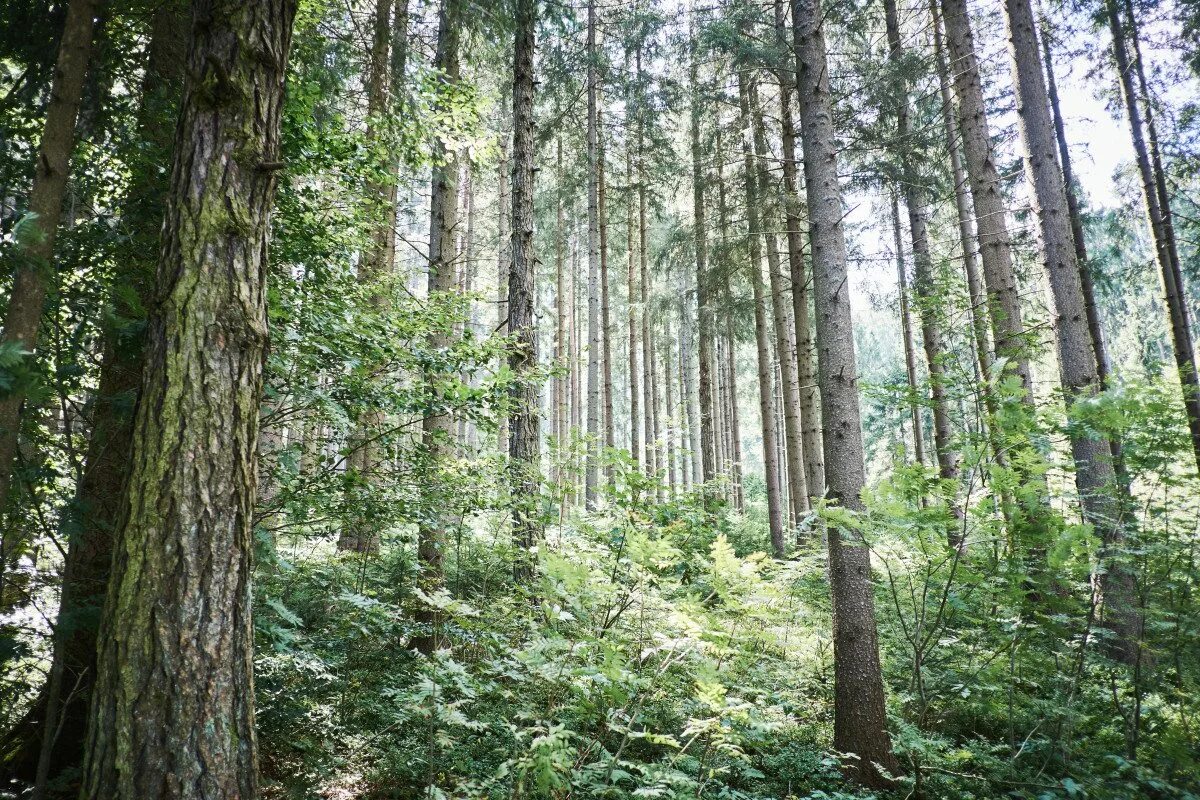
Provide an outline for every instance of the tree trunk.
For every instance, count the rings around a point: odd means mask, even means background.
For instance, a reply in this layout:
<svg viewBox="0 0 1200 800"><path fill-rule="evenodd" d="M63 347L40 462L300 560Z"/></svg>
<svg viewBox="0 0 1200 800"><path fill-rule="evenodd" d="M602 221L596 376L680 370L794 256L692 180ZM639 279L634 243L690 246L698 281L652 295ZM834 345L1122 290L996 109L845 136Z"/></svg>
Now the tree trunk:
<svg viewBox="0 0 1200 800"><path fill-rule="evenodd" d="M744 133L742 147L748 233L749 264L747 273L753 294L761 424L770 539L775 556L782 559L786 554L786 544L784 534L784 519L785 511L780 493L781 487L776 436L776 407L772 377L773 372L769 339L766 301L762 278L761 219L753 147L749 134L750 122L749 92L744 70L739 70L738 77L741 123Z"/></svg>
<svg viewBox="0 0 1200 800"><path fill-rule="evenodd" d="M98 672L88 736L83 797L108 800L159 797L251 798L257 795L250 582L256 443L267 327L265 274L271 210L276 180L284 80L295 5L291 0L265 0L215 8L211 0L197 0L159 264L157 300L147 338L147 358L135 423L127 494L129 502L117 539L110 588L99 635Z"/></svg>
<svg viewBox="0 0 1200 800"><path fill-rule="evenodd" d="M804 259L802 236L802 210L799 193L795 147L796 136L791 101L795 87L795 74L791 69L781 68L776 72L779 83L781 133L783 156L783 184L790 280L792 285L794 335L799 393L804 469L810 507L825 494L825 483L820 414L809 309L809 280ZM787 47L783 0L775 0L775 20L777 37L781 46Z"/></svg>
<svg viewBox="0 0 1200 800"><path fill-rule="evenodd" d="M671 334L669 310L663 316L663 385L664 413L662 423L662 428L665 444L667 471L667 484L670 496L675 497L678 478L675 445L677 427L677 407L674 400L673 369L671 354L674 341Z"/></svg>
<svg viewBox="0 0 1200 800"><path fill-rule="evenodd" d="M517 341L509 356L509 365L516 381L513 390L513 409L510 416L510 453L511 491L515 503L513 513L513 534L515 550L514 572L518 582L530 582L536 563L533 552L540 535L540 474L539 470L540 420L538 410L538 383L534 375L537 365L537 345L535 323L535 261L532 253L534 226L534 59L537 0L518 0L514 53L513 108L514 133L512 187L512 263L509 284L509 323Z"/></svg>
<svg viewBox="0 0 1200 800"><path fill-rule="evenodd" d="M919 385L916 366L908 294L907 269L905 265L897 197L892 193L892 209L893 240L897 270L901 329L908 390L908 401L913 441L913 456L917 464L925 466L924 440L921 419L921 406L919 402Z"/></svg>
<svg viewBox="0 0 1200 800"><path fill-rule="evenodd" d="M597 122L598 132L598 189L600 288L601 299L600 312L602 347L603 446L611 450L616 447L615 434L612 358L612 335L613 331L610 302L608 243L607 190L603 116L603 95L600 91L598 102ZM611 480L612 468L611 464L605 467L605 480Z"/></svg>
<svg viewBox="0 0 1200 800"><path fill-rule="evenodd" d="M30 371L37 349L40 325L48 287L54 280L54 256L57 231L61 219L84 82L88 70L98 0L72 0L68 4L36 163L27 216L31 223L18 240L19 257L13 278L0 341L0 349L20 356L27 364L7 368L13 383L0 396L0 520L8 512L13 469L17 460L23 400L34 378ZM5 577L22 544L21 526L6 525L0 541L0 606L5 596Z"/></svg>
<svg viewBox="0 0 1200 800"><path fill-rule="evenodd" d="M386 179L373 181L368 185L366 193L376 225L371 234L371 241L360 266L358 277L362 283L376 286L370 297L370 304L379 310L386 307L388 298L379 283L387 281L394 268L397 169L387 173ZM376 0L369 71L367 77L367 140L378 147L387 140L379 128L392 111L390 80L391 64L389 48L393 35L390 16L393 0ZM355 449L348 460L348 467L357 475L358 480L369 486L375 482L380 452L377 438L384 423L383 416L376 408L364 411L351 440ZM340 551L377 555L380 547L380 530L365 519L355 519L344 527L336 544Z"/></svg>
<svg viewBox="0 0 1200 800"><path fill-rule="evenodd" d="M757 194L763 205L760 222L765 238L774 326L775 349L779 365L783 414L783 439L789 502L794 526L808 510L809 501L804 464L800 394L797 372L793 324L789 325L783 273L777 239L769 223L770 198L776 194L772 189L766 161L767 155L766 133L756 84L751 82L748 88L757 179Z"/></svg>
<svg viewBox="0 0 1200 800"><path fill-rule="evenodd" d="M913 159L902 159L902 184L906 208L908 213L918 312L929 380L929 394L934 426L934 445L940 479L949 482L958 481L957 459L951 443L952 428L947 408L942 339L935 305L938 301L927 229L928 222L927 197L923 177L915 167ZM902 59L901 33L896 0L884 0L890 59L896 63ZM905 80L897 100L897 137L902 147L911 147L908 86ZM956 516L961 515L956 502L950 505Z"/></svg>
<svg viewBox="0 0 1200 800"><path fill-rule="evenodd" d="M1066 198L1075 253L1079 269L1089 333L1096 358L1097 375L1101 391L1109 387L1110 364L1104 339L1099 309L1096 300L1092 269L1088 254L1079 197L1079 188L1075 179L1059 101L1048 22L1043 15L1041 19L1041 42L1047 81L1047 88L1066 193ZM1114 436L1110 441L1114 468L1122 495L1129 496L1129 479L1124 466L1121 440Z"/></svg>
<svg viewBox="0 0 1200 800"><path fill-rule="evenodd" d="M1106 0L1105 6L1113 41L1113 50L1143 190L1143 195L1162 277L1176 363L1183 394L1185 410L1197 465L1200 468L1200 393L1189 317L1164 175L1158 154L1156 136L1151 139L1152 149L1148 146L1142 116L1143 108L1149 118L1150 108L1148 96L1141 104L1134 77L1142 78L1140 61L1134 69L1126 41L1127 35L1116 0Z"/></svg>
<svg viewBox="0 0 1200 800"><path fill-rule="evenodd" d="M426 518L419 523L417 555L422 590L430 596L444 584L443 561L447 531L454 523L451 511L446 508L446 499L437 487L439 462L445 457L448 444L453 442L454 424L452 415L437 407L444 401L434 389L434 409L427 412L422 423L422 444L431 472L426 479ZM461 175L458 155L439 138L435 143L430 205L431 213L428 276L428 294L431 298L455 291L457 282L455 235L458 223L457 185ZM451 86L459 81L460 70L459 58L462 0L443 0L440 10L434 65L440 80ZM434 652L440 646L440 616L433 607L424 604L416 616L423 629L413 640L413 647L426 654ZM452 345L452 332L439 327L429 334L429 346L435 350L444 351ZM437 382L437 376L429 376L430 380Z"/></svg>
<svg viewBox="0 0 1200 800"><path fill-rule="evenodd" d="M1039 227L1041 255L1052 294L1060 376L1068 412L1077 401L1090 399L1101 390L1096 357L1090 337L1079 269L1072 239L1063 175L1057 153L1030 0L1006 0L1010 48L1024 150L1025 171ZM1075 429L1070 432L1072 454L1076 467L1076 481L1086 522L1090 522L1108 549L1119 548L1124 538L1116 496L1115 474L1108 440ZM1142 625L1136 607L1134 576L1122 563L1110 563L1100 578L1107 610L1113 612L1109 622L1118 640L1113 643L1115 654L1128 664L1136 662Z"/></svg>
<svg viewBox="0 0 1200 800"><path fill-rule="evenodd" d="M971 307L972 332L978 369L982 378L981 389L989 419L986 424L991 431L997 407L990 379L992 364L991 349L988 339L987 302L979 269L979 260L975 246L968 178L963 165L951 95L949 74L942 42L941 19L937 0L930 0L935 56L942 107L942 121L954 188L959 238ZM1004 459L1001 447L993 446L994 456L999 460Z"/></svg>
<svg viewBox="0 0 1200 800"><path fill-rule="evenodd" d="M560 373L553 378L554 385L553 434L555 442L556 452L553 464L552 480L557 484L562 482L561 463L565 453L569 427L568 410L570 378L567 350L568 340L568 303L566 275L564 261L564 251L567 241L564 207L561 188L565 183L561 137L556 137L556 174L559 190L556 194L555 270L556 278L555 301L556 326L554 350L554 366Z"/></svg>
<svg viewBox="0 0 1200 800"><path fill-rule="evenodd" d="M1030 408L1033 404L1032 386L1026 337L1021 314L1019 290L1013 270L1006 208L998 175L966 0L941 0L951 60L949 68L959 105L959 125L974 209L978 241L996 355L1007 360L1007 369L1019 376L1025 388L1025 401Z"/></svg>
<svg viewBox="0 0 1200 800"><path fill-rule="evenodd" d="M503 130L504 126L502 120L499 148L498 171L498 204L501 211L498 216L497 277L497 310L496 333L502 337L508 334L508 282L511 265L511 234L509 230L510 217L506 210L510 208L510 166L508 156L509 134ZM499 422L497 434L497 449L502 454L509 454L509 417L502 417ZM560 312L559 324L561 329L562 321ZM557 297L562 300L561 290ZM558 273L561 278L561 268Z"/></svg>
<svg viewBox="0 0 1200 800"><path fill-rule="evenodd" d="M793 26L813 266L819 364L819 384L823 417L827 496L850 512L864 511L861 495L865 482L857 371L847 276L843 202L837 171L837 148L822 22L823 15L819 0L793 0ZM846 761L846 771L867 786L883 788L892 782L879 768L895 775L899 770L886 727L886 712L872 590L869 551L855 531L831 526L828 541L834 641L834 747L838 752L855 754L858 759Z"/></svg>
<svg viewBox="0 0 1200 800"><path fill-rule="evenodd" d="M87 724L88 706L95 677L97 621L104 600L112 556L112 536L121 516L133 429L130 402L139 393L144 339L116 320L137 319L150 297L164 200L168 186L157 165L170 162L173 121L184 71L186 22L177 6L163 5L154 14L145 76L141 88L142 103L138 113L138 134L146 158L132 166L131 188L121 205L121 220L131 239L113 284L131 293L111 292L116 313L108 316L103 334L100 372L83 472L73 500L64 510L61 527L68 536L59 611L55 623L50 678L25 718L4 736L4 772L36 784L35 794L43 790L49 778L80 767Z"/></svg>
<svg viewBox="0 0 1200 800"><path fill-rule="evenodd" d="M626 113L625 172L626 199L628 332L628 368L630 431L630 455L635 468L642 464L641 449L641 431L642 423L640 411L641 395L639 370L638 313L639 299L635 251L634 159L633 143L635 136L632 116L635 112L632 89L627 89L625 100ZM626 54L626 72L629 71L629 50Z"/></svg>
<svg viewBox="0 0 1200 800"><path fill-rule="evenodd" d="M698 422L700 463L695 482L699 484L716 476L716 442L713 417L713 383L712 379L714 327L713 314L709 299L708 252L704 191L705 187L700 125L701 118L696 43L692 21L689 73L691 95L690 114L690 134L692 169L692 186L697 307L698 311L699 382L699 417Z"/></svg>
<svg viewBox="0 0 1200 800"><path fill-rule="evenodd" d="M734 506L739 513L745 513L745 497L743 477L743 462L736 368L736 341L734 337L731 320L726 317L726 358L728 418L728 433L730 444L730 456L731 462L730 473Z"/></svg>
<svg viewBox="0 0 1200 800"><path fill-rule="evenodd" d="M589 0L587 8L587 115L588 203L588 351L587 454L585 464L585 504L588 509L595 508L598 494L601 433L600 426L601 394L599 380L600 366L601 334L599 316L599 251L598 162L596 14L595 0Z"/></svg>

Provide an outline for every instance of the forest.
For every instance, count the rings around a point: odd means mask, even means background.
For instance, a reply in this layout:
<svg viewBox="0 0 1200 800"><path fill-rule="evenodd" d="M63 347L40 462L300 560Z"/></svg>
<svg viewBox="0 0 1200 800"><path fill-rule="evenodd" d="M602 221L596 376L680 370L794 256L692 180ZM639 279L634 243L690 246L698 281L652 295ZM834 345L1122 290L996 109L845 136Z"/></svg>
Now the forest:
<svg viewBox="0 0 1200 800"><path fill-rule="evenodd" d="M0 0L0 800L616 800L638 798L733 800L1200 800L1200 395L1195 326L1200 307L1200 0Z"/></svg>

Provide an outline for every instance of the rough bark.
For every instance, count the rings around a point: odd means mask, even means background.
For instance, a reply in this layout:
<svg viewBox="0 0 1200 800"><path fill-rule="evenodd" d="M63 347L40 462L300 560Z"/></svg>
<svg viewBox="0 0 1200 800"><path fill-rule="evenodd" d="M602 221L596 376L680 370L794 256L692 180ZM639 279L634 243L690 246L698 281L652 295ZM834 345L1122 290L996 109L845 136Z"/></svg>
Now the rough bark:
<svg viewBox="0 0 1200 800"><path fill-rule="evenodd" d="M996 356L1007 359L1007 370L1019 376L1025 389L1025 402L1032 407L1033 401L1027 344L1020 305L1019 289L1013 270L1006 209L996 165L972 31L965 0L941 0L950 57L949 69L958 103L959 127L970 185L980 257L988 298L988 310Z"/></svg>
<svg viewBox="0 0 1200 800"><path fill-rule="evenodd" d="M98 0L73 0L68 5L36 161L28 208L29 224L18 242L18 263L13 276L0 339L0 348L21 353L24 364L8 370L14 373L11 387L0 393L0 519L8 512L12 477L18 453L22 404L33 377L27 374L37 357L38 335L47 292L55 280L54 255L57 232L61 220L84 83L88 71ZM21 546L22 526L6 525L0 541L0 603L5 596L5 577Z"/></svg>
<svg viewBox="0 0 1200 800"><path fill-rule="evenodd" d="M129 504L116 541L111 580L99 637L98 672L87 742L83 798L131 800L148 797L250 798L257 794L250 607L251 529L254 505L256 441L267 331L265 278L269 219L276 181L284 79L295 5L291 0L267 0L237 4L198 0L162 236L155 305L147 337L146 363L136 415L127 495Z"/></svg>
<svg viewBox="0 0 1200 800"><path fill-rule="evenodd" d="M514 571L518 582L528 582L533 576L536 560L533 553L540 536L540 476L539 471L540 425L537 381L534 374L537 364L537 342L534 316L536 299L533 247L534 221L534 59L537 0L518 0L514 53L513 105L514 132L512 186L512 256L508 298L510 328L516 340L508 359L516 382L512 390L513 408L510 417L510 454L511 490L515 503L513 511L513 533L516 556Z"/></svg>
<svg viewBox="0 0 1200 800"><path fill-rule="evenodd" d="M820 0L793 0L793 26L813 269L827 489L828 498L851 512L863 512L862 492L865 480L856 362L847 276L842 195L837 173L836 141ZM834 641L834 748L858 756L844 765L848 773L867 786L886 787L892 782L885 773L895 774L899 769L888 735L868 549L856 531L835 527L829 529L828 542Z"/></svg>
<svg viewBox="0 0 1200 800"><path fill-rule="evenodd" d="M1096 357L1089 332L1079 268L1072 238L1062 170L1057 158L1057 145L1053 128L1030 0L1005 0L1010 51L1017 94L1026 175L1038 224L1041 256L1052 295L1060 377L1068 412L1077 401L1086 401L1101 390ZM1120 548L1124 537L1116 494L1117 488L1108 440L1074 428L1070 433L1072 455L1076 469L1075 477L1084 515L1110 551ZM1115 635L1114 654L1129 664L1138 660L1141 620L1137 610L1133 575L1119 559L1111 562L1101 576L1107 620Z"/></svg>
<svg viewBox="0 0 1200 800"><path fill-rule="evenodd" d="M758 184L753 147L749 131L751 126L749 93L745 71L739 71L738 80L741 123L744 133L742 145L744 187L748 228L748 243L749 261L746 273L752 289L753 296L763 457L768 507L768 519L771 544L777 558L786 556L785 525L776 433L776 419L777 411L773 387L771 349L767 304L762 277L762 224L760 213Z"/></svg>
<svg viewBox="0 0 1200 800"><path fill-rule="evenodd" d="M133 431L133 407L140 385L144 337L116 320L135 319L150 298L166 182L156 165L169 162L173 119L182 82L186 52L184 15L177 4L164 4L154 13L137 130L146 158L133 167L132 186L121 206L122 223L132 236L113 285L129 291L111 293L115 308L103 332L101 366L84 469L73 500L64 511L61 527L68 540L59 610L55 623L50 677L25 720L4 736L3 769L15 777L36 782L40 792L50 778L81 766L90 696L95 677L97 621L107 588L114 530L119 523Z"/></svg>

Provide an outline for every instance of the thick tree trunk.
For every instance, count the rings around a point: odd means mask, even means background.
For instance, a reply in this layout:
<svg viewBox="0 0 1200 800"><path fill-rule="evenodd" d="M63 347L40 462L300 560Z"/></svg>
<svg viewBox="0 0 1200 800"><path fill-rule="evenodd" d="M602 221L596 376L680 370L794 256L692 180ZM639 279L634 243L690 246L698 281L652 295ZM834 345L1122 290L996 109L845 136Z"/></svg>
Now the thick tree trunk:
<svg viewBox="0 0 1200 800"><path fill-rule="evenodd" d="M147 359L136 417L127 494L129 502L117 539L111 581L99 637L98 672L88 736L83 798L131 800L148 797L250 798L257 795L250 605L251 535L262 368L267 336L265 272L270 215L276 181L284 81L295 3L289 0L228 4L198 0L162 240L156 304L147 337Z"/></svg>
<svg viewBox="0 0 1200 800"><path fill-rule="evenodd" d="M1149 147L1145 131L1151 119L1143 120L1143 109L1149 118L1150 108L1148 97L1140 99L1134 80L1142 77L1140 60L1136 66L1131 61L1125 27L1116 0L1106 0L1105 7L1113 40L1113 51L1143 190L1143 196L1160 268L1174 351L1195 458L1200 468L1200 384L1197 373L1191 329L1165 179L1157 149L1157 137L1153 135Z"/></svg>
<svg viewBox="0 0 1200 800"><path fill-rule="evenodd" d="M865 482L857 371L847 276L842 195L837 172L837 150L820 0L793 0L793 23L813 267L821 400L828 498L854 513L864 510L861 495ZM899 770L886 727L886 713L871 581L869 551L857 533L831 526L828 541L833 621L835 675L834 746L838 752L854 754L857 758L846 762L845 770L865 785L882 788L892 783L881 769L895 775Z"/></svg>
<svg viewBox="0 0 1200 800"><path fill-rule="evenodd" d="M966 0L941 0L951 60L949 67L959 105L959 125L974 209L977 235L996 355L1008 359L1007 368L1019 376L1025 388L1025 402L1032 408L1033 400L1027 341L1021 314L1019 290L1013 270L1006 209L991 140L979 69Z"/></svg>
<svg viewBox="0 0 1200 800"><path fill-rule="evenodd" d="M587 374L588 378L587 425L588 444L585 465L585 504L588 509L595 508L598 495L600 450L601 442L600 417L601 407L600 366L601 334L599 316L599 225L597 85L596 11L595 0L589 0L587 8L587 115L588 203L588 315L587 319L588 347Z"/></svg>
<svg viewBox="0 0 1200 800"><path fill-rule="evenodd" d="M421 587L430 596L444 584L443 561L447 532L454 522L445 497L437 486L439 463L453 442L454 418L442 408L428 411L422 423L422 445L431 471L426 488L427 517L419 523L417 554ZM434 144L435 151L430 204L431 213L428 276L428 295L432 297L456 291L457 277L455 235L458 224L457 186L461 175L458 155L439 139ZM459 81L460 68L459 59L462 0L443 0L440 11L434 66L442 82L452 85ZM432 653L440 644L440 617L431 606L423 606L416 617L423 630L413 639L413 645L419 652ZM452 343L450 329L440 328L429 333L429 346L436 350L446 350ZM441 397L434 397L435 406L442 402Z"/></svg>
<svg viewBox="0 0 1200 800"><path fill-rule="evenodd" d="M1026 175L1039 227L1041 255L1052 294L1060 376L1068 411L1076 402L1086 401L1101 390L1096 357L1089 332L1079 269L1072 239L1063 175L1059 162L1030 0L1006 0L1010 53L1018 96ZM1091 523L1109 550L1119 549L1124 539L1110 446L1106 438L1089 436L1086 431L1072 430L1070 436L1078 489L1085 520ZM1137 609L1133 574L1119 560L1108 564L1101 577L1107 620L1115 635L1114 654L1128 664L1137 662L1142 624Z"/></svg>
<svg viewBox="0 0 1200 800"><path fill-rule="evenodd" d="M785 525L785 511L782 497L776 426L777 407L775 402L767 304L762 277L762 222L760 214L759 193L753 146L750 135L751 119L749 92L744 70L739 70L738 81L741 116L740 122L744 132L742 147L747 220L749 261L747 275L753 293L763 457L768 507L768 519L771 544L777 558L786 556Z"/></svg>
<svg viewBox="0 0 1200 800"><path fill-rule="evenodd" d="M38 336L47 290L54 280L54 255L57 232L61 218L85 77L88 70L98 0L72 0L68 5L57 57L27 211L31 223L17 243L20 255L13 277L0 340L0 349L31 354L22 358L30 363L7 370L18 373L6 391L0 393L0 520L9 512L9 500L20 435L22 405L33 376L26 374L36 356ZM23 526L5 525L0 541L0 605L4 603L6 575L21 546Z"/></svg>
<svg viewBox="0 0 1200 800"><path fill-rule="evenodd" d="M154 13L137 130L146 158L134 166L131 187L121 207L122 223L132 237L114 284L124 291L111 293L117 313L108 317L103 337L100 373L83 473L73 501L64 511L62 526L68 538L59 611L55 624L50 677L26 719L5 736L3 771L25 780L36 781L40 793L51 777L80 767L87 724L88 706L95 677L97 622L106 591L111 561L113 533L120 520L133 431L132 402L140 388L144 339L115 320L136 318L150 298L167 181L157 166L170 161L172 125L182 82L186 53L185 22L181 9L169 3Z"/></svg>
<svg viewBox="0 0 1200 800"><path fill-rule="evenodd" d="M809 279L805 263L802 237L803 211L800 198L795 147L796 134L792 109L792 98L795 87L795 74L791 69L783 68L777 71L779 86L781 133L783 157L783 184L790 280L792 285L794 335L799 392L805 477L810 507L825 494L825 482L819 401L814 362L814 353L809 310ZM781 46L788 47L783 0L775 0L775 20L777 37Z"/></svg>
<svg viewBox="0 0 1200 800"><path fill-rule="evenodd" d="M537 366L537 343L535 325L535 261L532 253L534 228L534 59L537 0L518 0L514 53L513 108L514 132L512 186L512 263L509 284L509 323L517 341L509 357L509 365L516 380L513 390L513 410L510 416L510 456L511 490L515 503L513 513L513 534L515 550L514 573L518 582L530 582L537 564L533 552L540 535L540 474L539 470L540 426L537 381L533 373Z"/></svg>
<svg viewBox="0 0 1200 800"><path fill-rule="evenodd" d="M780 372L783 436L781 443L785 459L789 503L793 525L797 524L809 508L809 493L805 476L800 398L793 325L789 318L785 282L777 238L773 230L770 198L777 195L773 188L767 165L768 156L765 127L756 84L750 81L748 91L757 181L757 194L762 204L760 220L766 244L776 354Z"/></svg>

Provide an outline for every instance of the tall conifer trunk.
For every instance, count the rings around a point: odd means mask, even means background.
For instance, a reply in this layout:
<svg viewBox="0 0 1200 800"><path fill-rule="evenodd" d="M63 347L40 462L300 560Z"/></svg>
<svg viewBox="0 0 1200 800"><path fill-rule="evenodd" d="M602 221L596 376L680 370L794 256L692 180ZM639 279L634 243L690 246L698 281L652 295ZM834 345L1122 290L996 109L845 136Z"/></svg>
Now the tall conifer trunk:
<svg viewBox="0 0 1200 800"><path fill-rule="evenodd" d="M516 501L513 516L513 535L516 554L514 573L518 582L529 582L537 564L532 552L540 536L540 476L539 472L540 426L537 382L533 374L538 360L534 314L536 299L533 247L534 221L534 59L537 0L518 0L514 48L513 113L514 130L512 186L512 257L509 284L509 322L516 341L508 362L516 381L513 390L513 408L510 418L510 462L512 498Z"/></svg>
<svg viewBox="0 0 1200 800"><path fill-rule="evenodd" d="M1148 98L1143 103L1134 82L1139 76L1140 62L1136 65L1131 61L1127 39L1128 33L1116 0L1105 0L1105 9L1113 41L1113 52L1122 89L1122 95L1142 185L1144 201L1162 278L1174 353L1196 462L1200 469L1200 382L1198 378L1189 316L1165 182L1156 146L1152 150L1147 141L1146 131L1148 121L1143 121L1143 110L1149 114ZM1150 142L1156 145L1156 136Z"/></svg>
<svg viewBox="0 0 1200 800"><path fill-rule="evenodd" d="M943 344L935 305L938 301L933 271L928 232L928 199L923 176L914 157L903 158L901 180L908 217L914 272L914 284L917 300L922 342L929 379L929 393L933 422L934 447L940 479L953 482L958 476L957 458L952 445L952 427L947 407ZM903 58L900 23L896 0L884 0L885 16L890 59L898 63ZM909 111L910 102L906 76L899 76L902 82L897 103L897 136L902 148L913 147ZM961 514L956 503L950 503L956 515Z"/></svg>
<svg viewBox="0 0 1200 800"><path fill-rule="evenodd" d="M760 223L765 240L770 287L775 349L780 374L783 436L781 441L787 480L789 504L793 526L798 523L808 509L809 499L805 473L799 384L795 354L794 325L789 325L788 307L777 237L774 232L771 198L778 195L773 188L767 165L767 148L765 127L756 84L752 81L748 86L751 126L756 168L757 194L762 204Z"/></svg>
<svg viewBox="0 0 1200 800"><path fill-rule="evenodd" d="M810 508L825 492L825 483L819 402L809 308L810 281L805 263L802 236L803 212L799 190L795 144L796 135L792 106L795 87L795 73L788 65L776 71L779 85L783 186L789 268L792 292L794 332L805 476ZM777 38L781 46L788 47L783 0L775 0L774 7Z"/></svg>
<svg viewBox="0 0 1200 800"><path fill-rule="evenodd" d="M763 458L768 506L768 519L771 544L776 557L783 558L787 552L784 532L786 511L781 493L782 486L776 430L777 409L774 390L767 303L762 278L762 220L760 214L758 183L750 131L751 123L749 92L744 70L738 70L738 83L741 114L740 122L744 132L742 146L748 237L749 264L746 272L753 294Z"/></svg>
<svg viewBox="0 0 1200 800"><path fill-rule="evenodd" d="M24 719L5 734L5 741L23 740L12 750L2 744L4 772L36 783L35 793L43 790L50 778L81 766L91 690L95 680L97 622L107 589L114 533L121 517L134 423L130 400L140 391L144 338L120 320L135 320L150 300L167 179L157 165L170 162L173 126L186 59L186 19L176 4L165 4L154 13L138 118L138 135L145 158L133 166L131 186L119 209L124 229L131 233L127 254L119 260L111 299L116 313L106 316L99 378L83 472L73 500L64 511L61 526L68 535L68 547L61 576L62 590L53 639L53 654L48 682Z"/></svg>
<svg viewBox="0 0 1200 800"><path fill-rule="evenodd" d="M689 55L690 109L689 128L692 168L693 229L695 258L699 361L698 384L699 420L692 419L693 426L698 428L700 465L696 475L696 484L716 477L716 443L713 415L714 399L712 371L714 360L714 323L709 292L707 229L705 215L705 189L703 153L701 139L701 109L696 46L693 21L690 30L692 34Z"/></svg>
<svg viewBox="0 0 1200 800"><path fill-rule="evenodd" d="M1026 175L1039 227L1041 256L1052 295L1060 377L1068 411L1077 403L1087 401L1101 390L1096 355L1088 328L1086 307L1071 231L1062 170L1057 158L1056 144L1030 0L1006 0L1010 53L1018 96ZM1106 439L1075 428L1069 434L1084 518L1091 523L1109 551L1120 550L1124 538L1110 445ZM1121 560L1112 560L1100 576L1107 622L1115 635L1114 654L1130 665L1139 659L1142 623L1136 607L1136 588L1132 572Z"/></svg>
<svg viewBox="0 0 1200 800"><path fill-rule="evenodd" d="M588 310L587 321L588 343L587 370L587 428L588 442L585 463L585 505L590 509L595 507L598 495L601 438L600 421L602 395L600 384L600 367L601 333L599 315L599 248L598 125L596 22L595 0L589 0L587 8L587 116L588 204Z"/></svg>
<svg viewBox="0 0 1200 800"><path fill-rule="evenodd" d="M793 24L813 268L819 364L819 381L823 419L827 497L852 512L863 511L862 491L865 482L857 373L847 275L842 194L837 171L837 148L824 35L822 29L823 12L819 0L793 0ZM882 788L892 782L879 768L895 775L899 770L888 733L868 549L857 533L834 526L828 533L829 567L833 613L834 659L834 747L838 752L855 754L856 760L846 762L846 770L865 785Z"/></svg>
<svg viewBox="0 0 1200 800"><path fill-rule="evenodd" d="M279 127L295 3L289 0L231 3L197 0L160 255L155 306L147 338L147 358L135 423L126 509L114 553L112 575L99 638L98 671L86 750L84 800L138 800L149 797L251 798L257 796L250 581L256 450L267 326L265 273L271 210L279 164Z"/></svg>
<svg viewBox="0 0 1200 800"><path fill-rule="evenodd" d="M1007 368L1019 376L1025 388L1025 401L1030 408L1033 404L1032 385L1026 337L1020 305L1019 289L1013 269L1006 209L996 163L966 0L941 0L950 55L949 70L958 102L959 128L970 184L980 256L988 298L988 307L996 356L1008 359Z"/></svg>
<svg viewBox="0 0 1200 800"><path fill-rule="evenodd" d="M455 522L438 485L439 462L448 454L454 431L453 417L444 408L427 412L422 424L422 446L431 472L426 494L430 516L418 525L418 560L422 590L431 595L444 584L443 559L447 532ZM455 235L458 225L457 189L460 169L458 155L439 139L434 144L435 153L430 204L430 233L428 279L428 293L431 297L456 291L457 281ZM459 59L462 0L443 0L440 10L434 66L441 80L450 85L457 83L460 73ZM423 629L414 639L413 646L421 652L430 653L438 648L440 617L431 606L423 606L417 615ZM451 330L437 327L429 334L429 345L436 350L444 350L451 346ZM439 406L444 400L435 395L434 403Z"/></svg>

